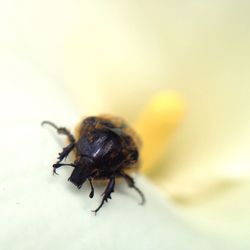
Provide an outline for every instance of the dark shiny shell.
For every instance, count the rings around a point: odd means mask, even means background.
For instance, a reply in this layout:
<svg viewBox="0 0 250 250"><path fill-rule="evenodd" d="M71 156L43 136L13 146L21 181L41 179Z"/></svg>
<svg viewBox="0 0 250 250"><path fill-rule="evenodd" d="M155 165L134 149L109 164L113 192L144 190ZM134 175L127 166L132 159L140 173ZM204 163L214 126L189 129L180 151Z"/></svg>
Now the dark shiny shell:
<svg viewBox="0 0 250 250"><path fill-rule="evenodd" d="M138 162L139 156L139 150L140 144L138 138L135 133L126 123L123 119L112 116L106 115L101 116L96 116L88 117L81 122L77 128L75 133L77 137L76 150L76 157L86 156L94 160L98 169L106 173L114 171L121 168L130 168L135 167Z"/></svg>

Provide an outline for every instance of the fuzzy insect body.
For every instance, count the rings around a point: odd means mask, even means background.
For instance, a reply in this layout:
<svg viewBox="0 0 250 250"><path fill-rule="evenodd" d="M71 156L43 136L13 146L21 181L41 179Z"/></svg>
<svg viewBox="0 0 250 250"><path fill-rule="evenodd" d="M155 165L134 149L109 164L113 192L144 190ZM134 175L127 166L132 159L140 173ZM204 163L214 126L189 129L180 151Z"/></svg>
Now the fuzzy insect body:
<svg viewBox="0 0 250 250"><path fill-rule="evenodd" d="M116 178L124 178L130 187L136 190L140 195L142 200L141 205L145 202L144 194L136 187L133 179L128 173L138 169L140 141L136 134L132 129L123 119L108 115L103 115L101 116L94 116L85 118L76 128L74 137L67 128L58 127L53 123L45 120L41 125L48 124L55 128L59 134L63 134L67 136L69 143L59 155L58 160L53 166L53 173L56 174L56 169L65 165L71 166L74 168L69 180L71 182L80 189L85 181L89 181L91 189L89 197L92 198L94 194L93 180L108 180L100 205L93 212L97 213L104 203L111 199L111 193L114 192ZM72 152L74 152L75 158L74 162L69 164L63 163L61 162Z"/></svg>

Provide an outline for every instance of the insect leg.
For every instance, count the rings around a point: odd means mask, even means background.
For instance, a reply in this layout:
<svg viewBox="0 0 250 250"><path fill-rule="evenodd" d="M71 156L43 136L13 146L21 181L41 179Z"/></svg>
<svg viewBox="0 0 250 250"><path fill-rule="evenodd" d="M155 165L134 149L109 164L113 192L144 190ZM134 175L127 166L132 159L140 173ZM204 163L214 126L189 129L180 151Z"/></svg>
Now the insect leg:
<svg viewBox="0 0 250 250"><path fill-rule="evenodd" d="M63 150L60 154L59 152L58 161L54 164L53 165L53 174L57 174L56 172L56 168L58 168L63 165L59 163L68 156L70 152L74 149L75 145L75 139L71 133L70 132L70 131L65 128L61 127L58 127L53 123L49 121L43 121L42 123L42 127L45 124L47 124L51 126L56 129L59 134L62 134L67 136L70 142L70 144L64 148L63 149Z"/></svg>
<svg viewBox="0 0 250 250"><path fill-rule="evenodd" d="M102 200L100 204L97 209L91 211L94 212L96 214L100 209L103 205L105 201L108 202L108 198L109 199L113 198L111 197L111 193L114 192L115 182L115 178L113 177L111 177L103 194L102 193L103 197Z"/></svg>
<svg viewBox="0 0 250 250"><path fill-rule="evenodd" d="M140 204L143 205L145 202L145 197L141 190L137 187L135 185L134 179L128 175L123 172L120 172L120 174L126 181L129 187L130 187L136 190L139 194L141 196L141 200Z"/></svg>
<svg viewBox="0 0 250 250"><path fill-rule="evenodd" d="M49 121L43 121L41 125L43 126L45 124L49 125L56 129L58 133L58 134L62 134L67 136L70 142L71 143L75 143L75 139L73 135L71 134L69 130L63 127L59 127L57 126L53 123Z"/></svg>
<svg viewBox="0 0 250 250"><path fill-rule="evenodd" d="M69 166L76 167L76 165L74 164L58 163L54 164L53 164L52 168L53 166L53 176L54 174L58 175L58 172L57 174L56 169L62 166Z"/></svg>
<svg viewBox="0 0 250 250"><path fill-rule="evenodd" d="M88 178L90 184L91 190L90 194L89 195L90 198L93 198L94 196L94 188L92 183L92 179L90 178Z"/></svg>
<svg viewBox="0 0 250 250"><path fill-rule="evenodd" d="M75 145L76 144L72 143L70 144L64 148L63 149L63 150L60 154L59 152L58 161L52 166L53 168L53 174L57 174L56 172L56 168L58 168L63 165L68 165L66 164L60 164L61 161L69 155L69 154L73 149Z"/></svg>

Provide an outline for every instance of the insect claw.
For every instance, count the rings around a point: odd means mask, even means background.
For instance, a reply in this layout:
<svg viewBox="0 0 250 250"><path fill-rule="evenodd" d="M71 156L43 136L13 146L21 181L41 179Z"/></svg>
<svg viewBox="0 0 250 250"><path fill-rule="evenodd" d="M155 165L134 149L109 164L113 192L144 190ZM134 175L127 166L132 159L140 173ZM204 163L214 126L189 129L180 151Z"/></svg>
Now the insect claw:
<svg viewBox="0 0 250 250"><path fill-rule="evenodd" d="M92 190L91 193L90 192L89 196L91 199L94 197L94 192Z"/></svg>
<svg viewBox="0 0 250 250"><path fill-rule="evenodd" d="M144 200L140 202L139 205L144 205L145 201Z"/></svg>
<svg viewBox="0 0 250 250"><path fill-rule="evenodd" d="M56 168L54 168L53 171L53 175L60 175L56 172Z"/></svg>
<svg viewBox="0 0 250 250"><path fill-rule="evenodd" d="M97 210L91 210L91 212L95 213L95 217L97 214Z"/></svg>
<svg viewBox="0 0 250 250"><path fill-rule="evenodd" d="M93 198L94 196L94 188L92 183L92 179L90 178L88 178L90 184L91 190L90 194L89 195L90 198Z"/></svg>

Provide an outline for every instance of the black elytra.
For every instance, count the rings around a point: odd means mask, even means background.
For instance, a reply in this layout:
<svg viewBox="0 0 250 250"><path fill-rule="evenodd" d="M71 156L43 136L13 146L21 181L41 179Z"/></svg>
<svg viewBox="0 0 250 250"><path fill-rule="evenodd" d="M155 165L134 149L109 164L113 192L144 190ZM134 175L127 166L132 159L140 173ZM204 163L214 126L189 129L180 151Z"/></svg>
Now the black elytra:
<svg viewBox="0 0 250 250"><path fill-rule="evenodd" d="M94 188L92 180L107 180L108 182L103 194L103 195L100 205L93 212L97 213L106 201L111 198L111 193L114 192L116 178L123 178L129 186L137 191L141 197L141 204L145 203L145 198L142 192L135 185L133 178L127 173L138 169L139 157L139 152L140 142L136 134L123 119L109 115L102 115L84 118L76 128L75 135L74 137L69 130L63 127L59 127L49 121L42 122L42 125L46 124L51 126L56 129L59 134L62 134L67 136L69 143L59 155L58 160L53 166L53 174L57 174L56 169L64 165L73 167L74 168L71 175L68 180L73 183L79 190L87 179L90 183L91 191L88 197L93 198L94 194ZM72 152L74 153L75 159L73 163L61 163Z"/></svg>

